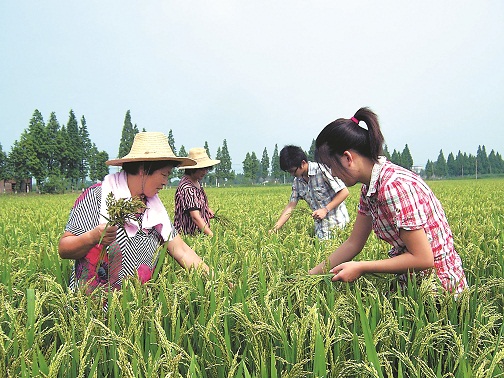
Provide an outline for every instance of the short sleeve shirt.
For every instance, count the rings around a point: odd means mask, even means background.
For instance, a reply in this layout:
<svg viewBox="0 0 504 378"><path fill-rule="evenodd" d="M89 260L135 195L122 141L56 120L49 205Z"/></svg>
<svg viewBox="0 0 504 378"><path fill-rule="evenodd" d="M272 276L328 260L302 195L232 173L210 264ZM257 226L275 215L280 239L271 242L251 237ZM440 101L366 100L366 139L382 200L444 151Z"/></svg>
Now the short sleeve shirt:
<svg viewBox="0 0 504 378"><path fill-rule="evenodd" d="M102 248L98 245L92 248L85 257L76 260L70 278L70 288L74 290L87 283L89 291L100 285L106 286L109 282L112 288L120 289L123 279L128 276L135 276L139 267L144 264L152 271L156 263L158 249L163 242L162 237L155 228L147 230L140 230L132 237L128 237L123 229L119 228L116 239L106 250L104 261L108 274L107 279L101 278L97 271L97 264L101 260L100 255ZM99 223L99 216L102 188L100 183L85 190L76 201L71 211L65 230L75 235L80 235L95 228ZM178 234L173 226L169 225L171 229L169 240L173 239Z"/></svg>
<svg viewBox="0 0 504 378"><path fill-rule="evenodd" d="M416 173L389 162L383 157L373 168L371 180L369 186L362 185L360 202L358 210L360 214L372 217L372 227L377 236L393 246L389 253L390 258L404 253L406 247L399 234L400 229L409 230L423 229L426 234L434 255L434 267L437 275L443 287L448 290L462 291L467 285L461 259L454 247L453 236L441 204L427 184Z"/></svg>
<svg viewBox="0 0 504 378"><path fill-rule="evenodd" d="M183 176L178 185L175 195L175 211L174 224L176 229L180 232L186 234L193 235L201 231L200 230L191 218L190 211L195 210L199 210L202 218L208 225L213 215L208 204L208 199L202 185L201 187L196 187L187 176Z"/></svg>
<svg viewBox="0 0 504 378"><path fill-rule="evenodd" d="M333 177L324 167L314 162L308 162L308 181L295 177L293 181L290 202L297 202L301 199L305 200L313 211L323 208L330 202L338 192L345 188L344 183L338 178ZM349 221L349 217L345 202L342 202L339 206L331 210L323 220L315 220L315 233L319 238L324 239L330 238L332 230L336 228L343 228Z"/></svg>

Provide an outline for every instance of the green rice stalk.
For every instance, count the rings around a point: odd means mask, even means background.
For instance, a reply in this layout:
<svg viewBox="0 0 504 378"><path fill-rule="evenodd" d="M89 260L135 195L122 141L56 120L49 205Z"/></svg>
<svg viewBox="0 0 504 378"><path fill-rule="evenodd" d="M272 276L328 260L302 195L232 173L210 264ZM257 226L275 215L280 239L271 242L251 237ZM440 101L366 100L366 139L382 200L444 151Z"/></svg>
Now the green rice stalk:
<svg viewBox="0 0 504 378"><path fill-rule="evenodd" d="M363 308L361 296L361 290L358 286L356 295L357 305L361 325L364 336L365 343L367 355L368 359L376 370L380 378L383 378L383 375L380 363L376 349L373 339L368 319L365 312Z"/></svg>

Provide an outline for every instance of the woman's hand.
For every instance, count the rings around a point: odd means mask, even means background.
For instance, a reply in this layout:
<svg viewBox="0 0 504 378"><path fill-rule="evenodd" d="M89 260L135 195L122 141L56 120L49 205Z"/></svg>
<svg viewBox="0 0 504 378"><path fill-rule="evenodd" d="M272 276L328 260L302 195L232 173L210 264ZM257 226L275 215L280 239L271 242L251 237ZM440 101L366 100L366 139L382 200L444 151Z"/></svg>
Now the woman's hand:
<svg viewBox="0 0 504 378"><path fill-rule="evenodd" d="M107 224L99 224L96 228L95 226L95 231L98 233L99 237L98 241L95 243L99 243L104 246L108 246L116 239L118 227L116 226L107 226ZM101 238L101 243L100 241Z"/></svg>
<svg viewBox="0 0 504 378"><path fill-rule="evenodd" d="M59 242L58 251L61 258L68 259L79 259L87 255L90 249L99 243L104 246L110 245L116 238L118 226L108 226L104 223L97 226L91 230L81 235L75 235L67 231L62 236Z"/></svg>
<svg viewBox="0 0 504 378"><path fill-rule="evenodd" d="M357 261L349 261L338 265L330 270L330 272L335 274L332 279L332 281L354 282L358 278L363 275L364 271L362 269L362 264Z"/></svg>

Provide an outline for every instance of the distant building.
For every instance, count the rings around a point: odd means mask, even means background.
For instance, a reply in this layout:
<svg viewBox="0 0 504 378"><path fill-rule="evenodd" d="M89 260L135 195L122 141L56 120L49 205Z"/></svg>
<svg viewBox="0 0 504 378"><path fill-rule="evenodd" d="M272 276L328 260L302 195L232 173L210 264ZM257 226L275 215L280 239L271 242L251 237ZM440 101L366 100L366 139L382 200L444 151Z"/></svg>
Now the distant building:
<svg viewBox="0 0 504 378"><path fill-rule="evenodd" d="M0 180L0 194L19 193L28 193L32 191L32 179L23 179L19 181L15 180Z"/></svg>
<svg viewBox="0 0 504 378"><path fill-rule="evenodd" d="M424 169L424 167L420 166L413 166L411 167L411 171L412 171L420 175L421 173Z"/></svg>

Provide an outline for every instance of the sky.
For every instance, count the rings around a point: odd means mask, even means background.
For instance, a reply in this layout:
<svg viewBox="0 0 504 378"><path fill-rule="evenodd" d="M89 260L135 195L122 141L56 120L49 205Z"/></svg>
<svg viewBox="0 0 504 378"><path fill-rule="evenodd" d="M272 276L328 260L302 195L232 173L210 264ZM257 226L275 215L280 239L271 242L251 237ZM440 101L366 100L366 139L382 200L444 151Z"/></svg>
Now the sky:
<svg viewBox="0 0 504 378"><path fill-rule="evenodd" d="M130 109L132 121L140 130L173 132L176 148L202 147L207 140L212 158L226 139L234 170L240 172L247 152L255 152L260 160L265 147L271 160L275 145L296 144L307 150L323 127L337 118L350 118L360 107L368 106L377 113L388 149L402 151L407 143L415 165L425 166L427 160L436 160L442 149L444 156L461 151L475 155L479 146L504 154L504 4L502 0L344 1L262 1L181 1L161 0L141 1L113 0L63 1L5 0L0 3L0 144L7 153L27 127L36 108L41 112L46 122L54 111L60 124L66 124L71 108L78 118L85 117L91 140L112 158L117 157L125 113Z"/></svg>

